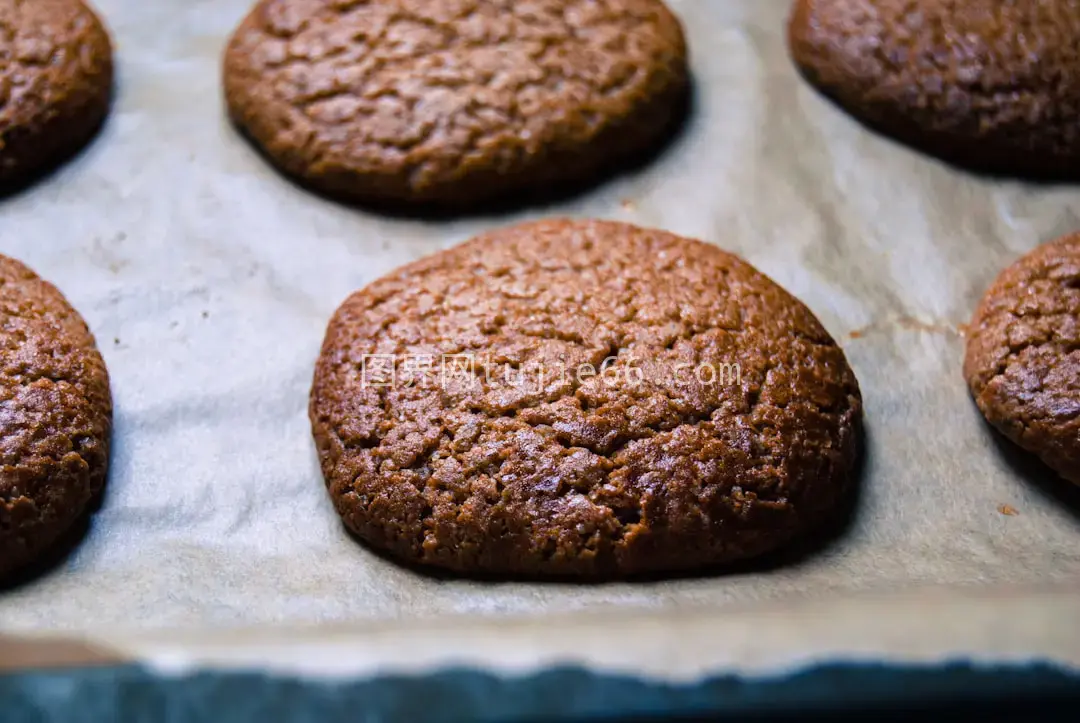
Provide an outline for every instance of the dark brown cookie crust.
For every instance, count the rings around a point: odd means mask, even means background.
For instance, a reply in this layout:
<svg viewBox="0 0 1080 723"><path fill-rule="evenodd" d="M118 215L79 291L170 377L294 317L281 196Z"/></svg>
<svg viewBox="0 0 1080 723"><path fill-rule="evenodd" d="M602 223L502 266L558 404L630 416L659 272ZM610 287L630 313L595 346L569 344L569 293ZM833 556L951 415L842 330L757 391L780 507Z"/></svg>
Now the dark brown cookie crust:
<svg viewBox="0 0 1080 723"><path fill-rule="evenodd" d="M1080 0L1029 0L1021 3L998 0L797 0L789 27L789 43L794 62L811 83L864 123L900 140L953 163L981 172L1034 177L1080 177L1080 38Z"/></svg>
<svg viewBox="0 0 1080 723"><path fill-rule="evenodd" d="M0 578L33 561L68 530L103 486L107 471L111 421L111 400L106 367L83 320L54 286L44 281L19 262L0 255L0 398L3 410L0 423Z"/></svg>
<svg viewBox="0 0 1080 723"><path fill-rule="evenodd" d="M403 560L465 572L596 578L693 569L763 554L824 521L844 500L856 458L861 402L857 382L839 347L806 307L748 264L712 245L613 222L552 220L502 229L411 264L352 295L333 316L316 370L309 409L314 435L329 492L346 525L367 542ZM380 387L365 365L364 354L397 354L399 383ZM440 368L428 381L405 365L433 354ZM584 363L601 370L608 357L616 357L604 376L578 375ZM472 354L472 362L442 364L443 355ZM723 374L723 364L739 364L738 378Z"/></svg>
<svg viewBox="0 0 1080 723"><path fill-rule="evenodd" d="M81 0L0 0L0 187L20 184L68 157L89 141L104 120L110 102L113 70L110 39L98 17Z"/></svg>
<svg viewBox="0 0 1080 723"><path fill-rule="evenodd" d="M241 23L228 46L224 61L225 98L232 119L283 170L311 187L340 198L372 204L462 207L586 181L613 165L658 145L681 116L689 87L686 47L679 22L659 0L537 0L529 3L506 0L339 0L261 0Z"/></svg>
<svg viewBox="0 0 1080 723"><path fill-rule="evenodd" d="M977 404L988 421L1012 441L1034 453L1066 479L1080 484L1080 233L1041 246L1005 270L986 293L970 325L963 372Z"/></svg>

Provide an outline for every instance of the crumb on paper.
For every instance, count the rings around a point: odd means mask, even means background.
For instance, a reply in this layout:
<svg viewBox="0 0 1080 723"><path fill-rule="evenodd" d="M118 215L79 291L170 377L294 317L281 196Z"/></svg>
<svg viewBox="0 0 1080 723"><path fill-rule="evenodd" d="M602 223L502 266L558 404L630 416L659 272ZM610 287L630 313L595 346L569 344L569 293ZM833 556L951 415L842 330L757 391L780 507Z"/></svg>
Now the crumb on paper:
<svg viewBox="0 0 1080 723"><path fill-rule="evenodd" d="M630 199L621 199L621 205L623 209L628 211L632 211L636 210L636 204Z"/></svg>
<svg viewBox="0 0 1080 723"><path fill-rule="evenodd" d="M120 340L118 337L114 337L114 345L118 345L120 344Z"/></svg>
<svg viewBox="0 0 1080 723"><path fill-rule="evenodd" d="M1007 504L1003 504L998 507L998 511L1003 515L1008 516L1016 516L1020 513L1015 508Z"/></svg>
<svg viewBox="0 0 1080 723"><path fill-rule="evenodd" d="M849 332L849 337L852 339L857 339L861 338L865 334L864 330L857 329Z"/></svg>

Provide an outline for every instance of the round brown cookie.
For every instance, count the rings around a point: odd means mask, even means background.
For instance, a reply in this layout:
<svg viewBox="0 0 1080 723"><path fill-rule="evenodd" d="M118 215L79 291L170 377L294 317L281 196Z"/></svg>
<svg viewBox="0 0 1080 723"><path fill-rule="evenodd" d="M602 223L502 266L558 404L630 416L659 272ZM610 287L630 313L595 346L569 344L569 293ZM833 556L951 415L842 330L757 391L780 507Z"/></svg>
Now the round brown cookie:
<svg viewBox="0 0 1080 723"><path fill-rule="evenodd" d="M236 31L224 57L225 98L232 118L280 168L316 189L353 201L385 204L463 206L590 179L608 167L657 145L678 119L689 87L686 47L679 23L660 0L260 0Z"/></svg>
<svg viewBox="0 0 1080 723"><path fill-rule="evenodd" d="M111 422L111 400L106 367L83 320L54 286L44 281L19 262L0 255L0 431L0 578L36 558L68 530L103 486L107 469Z"/></svg>
<svg viewBox="0 0 1080 723"><path fill-rule="evenodd" d="M986 293L969 327L964 373L976 402L986 419L1015 443L1032 452L1067 479L1080 484L1080 233L1041 246L1005 270Z"/></svg>
<svg viewBox="0 0 1080 723"><path fill-rule="evenodd" d="M81 0L0 0L0 185L17 184L71 155L87 142L101 125L109 106L113 72L110 40L98 17Z"/></svg>
<svg viewBox="0 0 1080 723"><path fill-rule="evenodd" d="M823 521L840 505L852 479L861 409L859 388L842 352L806 307L746 263L712 245L613 222L554 220L500 229L411 264L352 295L332 317L315 375L309 411L323 471L338 513L359 537L403 560L465 572L600 577L691 569L763 554Z"/></svg>
<svg viewBox="0 0 1080 723"><path fill-rule="evenodd" d="M810 82L865 123L914 146L962 166L987 172L1039 176L1080 176L1080 18L1080 0L1029 0L1008 3L1002 0L797 0L788 33L793 60Z"/></svg>

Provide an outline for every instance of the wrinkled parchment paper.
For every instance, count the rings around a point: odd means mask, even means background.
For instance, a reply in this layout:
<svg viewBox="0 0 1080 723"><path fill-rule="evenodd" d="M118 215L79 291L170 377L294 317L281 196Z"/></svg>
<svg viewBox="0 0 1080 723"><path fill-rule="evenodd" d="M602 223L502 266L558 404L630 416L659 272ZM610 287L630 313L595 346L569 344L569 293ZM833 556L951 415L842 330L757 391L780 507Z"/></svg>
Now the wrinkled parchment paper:
<svg viewBox="0 0 1080 723"><path fill-rule="evenodd" d="M427 648L508 655L575 654L661 672L794 660L848 637L852 654L950 653L950 643L973 654L1046 655L1080 664L1080 537L1080 495L1011 455L982 422L961 380L962 326L997 271L1034 245L1080 227L1080 186L1039 186L979 178L957 171L865 131L799 80L783 45L788 0L670 0L688 32L697 87L696 109L683 135L655 163L560 204L506 215L433 222L388 218L340 206L298 189L269 169L226 121L219 90L219 53L249 0L96 0L115 38L119 75L116 107L101 137L82 156L42 182L0 202L0 251L22 259L62 289L90 323L110 369L116 408L113 462L105 501L84 541L61 565L26 584L0 592L0 631L87 635L178 660L201 639L226 658L253 643L262 661L289 630L364 630L369 663L424 630ZM324 491L305 413L312 370L328 317L348 293L398 266L496 225L546 215L585 215L617 219L698 237L739 253L807 303L844 347L863 387L868 453L852 529L817 553L779 569L708 578L585 587L557 584L486 583L426 578L372 555L346 535ZM626 650L634 619L646 642ZM218 629L248 631L232 639Z"/></svg>

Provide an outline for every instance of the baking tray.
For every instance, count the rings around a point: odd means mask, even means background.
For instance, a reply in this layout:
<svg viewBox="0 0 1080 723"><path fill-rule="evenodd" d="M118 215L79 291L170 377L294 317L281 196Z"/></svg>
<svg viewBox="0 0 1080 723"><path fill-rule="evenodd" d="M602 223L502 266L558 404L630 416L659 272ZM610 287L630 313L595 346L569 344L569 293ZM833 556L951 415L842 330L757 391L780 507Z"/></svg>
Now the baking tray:
<svg viewBox="0 0 1080 723"><path fill-rule="evenodd" d="M679 682L718 672L757 674L838 658L912 663L951 660L1080 663L1080 494L998 440L970 402L960 371L963 324L996 272L1035 245L1080 227L1080 189L981 178L951 168L865 130L802 83L785 54L786 0L671 0L687 31L695 81L694 107L681 134L653 161L558 202L493 214L423 219L378 215L313 196L275 173L228 123L221 101L220 57L228 35L249 7L248 0L96 0L116 42L117 104L99 138L78 158L36 184L0 201L0 251L23 260L61 288L89 322L111 371L115 406L114 450L107 492L85 535L51 566L0 592L0 633L22 639L19 661L136 661L171 674L209 666L325 677L425 671L458 664L518 673L561 662ZM866 411L866 451L857 503L846 528L803 554L714 575L598 585L467 581L403 569L357 544L343 529L325 493L305 416L312 369L328 318L348 293L400 265L495 226L544 216L589 216L621 220L696 237L740 254L804 301L843 346L862 385Z"/></svg>

